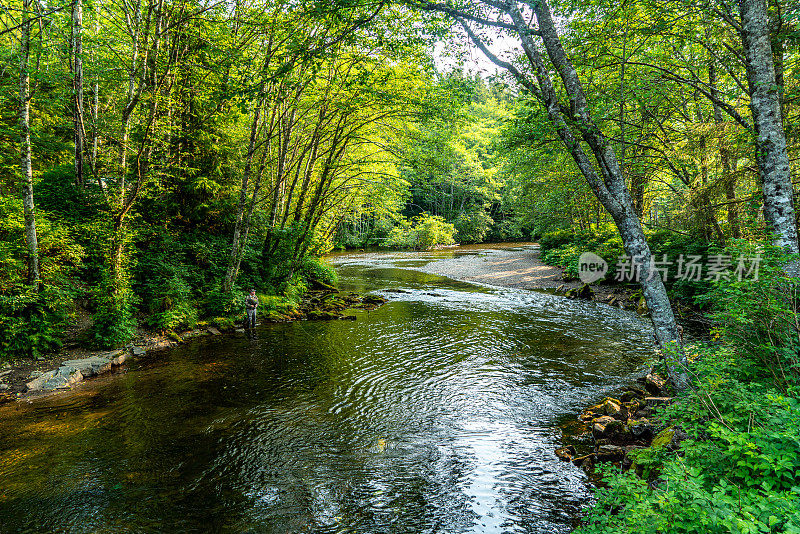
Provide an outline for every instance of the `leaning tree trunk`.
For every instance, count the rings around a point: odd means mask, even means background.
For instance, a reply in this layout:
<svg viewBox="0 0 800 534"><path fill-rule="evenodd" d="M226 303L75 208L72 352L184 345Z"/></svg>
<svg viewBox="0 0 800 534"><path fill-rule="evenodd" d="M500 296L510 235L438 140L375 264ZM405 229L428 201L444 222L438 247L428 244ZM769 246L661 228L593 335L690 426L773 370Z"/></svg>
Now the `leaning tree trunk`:
<svg viewBox="0 0 800 534"><path fill-rule="evenodd" d="M798 239L793 200L790 163L787 155L786 138L782 124L779 89L776 83L775 71L769 31L769 20L765 0L740 0L739 4L742 23L741 37L744 48L749 89L751 94L750 106L756 134L756 156L761 176L764 199L764 217L774 235L774 243L792 253L798 253Z"/></svg>
<svg viewBox="0 0 800 534"><path fill-rule="evenodd" d="M530 30L516 3L510 3L508 10L528 58L535 70L538 84L537 95L544 104L553 125L598 199L611 215L620 233L626 252L640 271L639 281L651 316L657 342L662 349L670 380L676 389L686 389L689 385L685 356L674 315L662 279L658 274L650 277L648 270L653 258L614 150L591 116L582 84L575 69L564 50L556 30L548 4L543 0L539 0L533 7L547 54L562 81L570 100L569 113L571 120L594 155L602 176L598 174L566 121L549 73L532 39Z"/></svg>
<svg viewBox="0 0 800 534"><path fill-rule="evenodd" d="M39 265L38 242L35 217L35 209L33 191L32 164L32 153L30 131L30 31L31 25L30 16L32 0L23 0L23 17L20 56L19 115L21 146L20 160L22 175L22 186L25 232L28 255L28 269L27 278L28 284L34 286L38 284L39 276Z"/></svg>

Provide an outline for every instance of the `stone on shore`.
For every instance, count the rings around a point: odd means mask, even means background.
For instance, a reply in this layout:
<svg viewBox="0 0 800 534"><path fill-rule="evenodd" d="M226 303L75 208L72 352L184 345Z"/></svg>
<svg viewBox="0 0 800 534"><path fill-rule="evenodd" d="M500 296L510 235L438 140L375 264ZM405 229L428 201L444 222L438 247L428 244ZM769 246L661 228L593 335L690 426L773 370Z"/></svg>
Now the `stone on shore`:
<svg viewBox="0 0 800 534"><path fill-rule="evenodd" d="M81 359L62 361L62 367L70 367L80 371L83 377L88 377L100 374L110 370L112 363L112 359L99 355Z"/></svg>
<svg viewBox="0 0 800 534"><path fill-rule="evenodd" d="M66 389L83 380L83 376L80 370L69 366L63 366L55 370L48 371L37 378L31 381L26 384L28 391L51 391L57 389Z"/></svg>
<svg viewBox="0 0 800 534"><path fill-rule="evenodd" d="M575 448L571 445L567 445L569 446L562 447L555 450L555 453L558 458L563 461L572 461L577 454Z"/></svg>
<svg viewBox="0 0 800 534"><path fill-rule="evenodd" d="M665 390L667 383L666 379L657 373L652 373L647 375L642 379L640 379L647 391L653 396L662 396L662 394Z"/></svg>

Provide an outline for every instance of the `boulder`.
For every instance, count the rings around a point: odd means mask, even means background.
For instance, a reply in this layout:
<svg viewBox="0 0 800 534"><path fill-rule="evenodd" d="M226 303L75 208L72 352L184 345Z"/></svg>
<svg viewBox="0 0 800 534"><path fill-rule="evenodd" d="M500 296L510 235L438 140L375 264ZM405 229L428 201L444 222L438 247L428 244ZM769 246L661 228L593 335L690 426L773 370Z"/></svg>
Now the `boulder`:
<svg viewBox="0 0 800 534"><path fill-rule="evenodd" d="M657 450L665 447L669 445L672 441L675 435L675 431L674 427L668 427L657 434L653 439L651 446L652 450Z"/></svg>
<svg viewBox="0 0 800 534"><path fill-rule="evenodd" d="M575 288L570 290L566 292L565 296L569 298L576 299L592 300L594 293L592 289L588 284L584 284L579 288Z"/></svg>
<svg viewBox="0 0 800 534"><path fill-rule="evenodd" d="M46 372L37 378L31 381L26 384L28 391L51 391L57 389L65 389L70 387L84 378L80 370L72 367L63 366L58 369Z"/></svg>
<svg viewBox="0 0 800 534"><path fill-rule="evenodd" d="M654 396L650 397L645 397L644 401L648 407L663 406L667 405L671 403L673 399L672 397L657 397Z"/></svg>
<svg viewBox="0 0 800 534"><path fill-rule="evenodd" d="M633 437L637 439L649 440L653 437L654 427L645 419L640 420L630 420L628 427L630 432Z"/></svg>
<svg viewBox="0 0 800 534"><path fill-rule="evenodd" d="M596 457L598 461L619 461L623 459L627 451L625 447L615 445L607 444L599 446L596 452Z"/></svg>
<svg viewBox="0 0 800 534"><path fill-rule="evenodd" d="M61 366L70 367L79 370L84 378L100 374L110 370L112 363L112 359L98 355L87 358L63 361ZM115 351L114 355L121 352L122 351Z"/></svg>
<svg viewBox="0 0 800 534"><path fill-rule="evenodd" d="M625 392L621 395L620 400L623 404L627 402L631 402L635 399L642 399L647 396L646 392L640 389L632 389Z"/></svg>
<svg viewBox="0 0 800 534"><path fill-rule="evenodd" d="M591 411L597 414L607 415L612 417L619 415L622 410L621 404L619 400L607 397L601 403L590 408L590 412Z"/></svg>
<svg viewBox="0 0 800 534"><path fill-rule="evenodd" d="M562 447L555 450L555 453L558 458L563 461L571 461L577 455L575 448L571 445L567 445L569 446Z"/></svg>
<svg viewBox="0 0 800 534"><path fill-rule="evenodd" d="M595 439L608 438L614 437L624 431L624 423L609 416L604 416L594 420L592 427L592 434Z"/></svg>
<svg viewBox="0 0 800 534"><path fill-rule="evenodd" d="M362 297L362 304L369 306L379 306L386 303L388 301L379 295L369 294Z"/></svg>
<svg viewBox="0 0 800 534"><path fill-rule="evenodd" d="M334 320L339 318L339 314L334 312L327 311L321 310L310 310L307 315L308 319L313 320Z"/></svg>
<svg viewBox="0 0 800 534"><path fill-rule="evenodd" d="M651 373L642 378L638 379L643 383L645 389L653 396L661 396L666 386L667 382L665 378L656 373Z"/></svg>
<svg viewBox="0 0 800 534"><path fill-rule="evenodd" d="M575 466L581 467L587 470L592 468L594 462L595 454L589 454L587 455L581 456L573 459L572 461Z"/></svg>
<svg viewBox="0 0 800 534"><path fill-rule="evenodd" d="M119 366L124 364L127 358L126 354L122 354L111 360L112 367L113 366Z"/></svg>
<svg viewBox="0 0 800 534"><path fill-rule="evenodd" d="M215 335L221 335L221 332L215 327L209 327L207 330L210 334Z"/></svg>
<svg viewBox="0 0 800 534"><path fill-rule="evenodd" d="M131 352L134 357L141 357L146 355L146 351L143 347L135 346L131 348Z"/></svg>

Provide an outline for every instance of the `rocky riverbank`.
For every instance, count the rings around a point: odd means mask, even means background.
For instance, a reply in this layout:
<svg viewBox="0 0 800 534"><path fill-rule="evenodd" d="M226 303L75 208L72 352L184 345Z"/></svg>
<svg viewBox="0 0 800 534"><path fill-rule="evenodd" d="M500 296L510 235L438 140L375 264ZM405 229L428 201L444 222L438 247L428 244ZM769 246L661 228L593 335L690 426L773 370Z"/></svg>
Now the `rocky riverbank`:
<svg viewBox="0 0 800 534"><path fill-rule="evenodd" d="M125 347L109 351L93 351L77 346L50 356L33 359L24 359L7 363L0 368L0 404L30 395L70 389L85 379L115 371L132 358L140 358L156 352L168 349L202 336L244 333L244 327L233 323L210 325L201 323L197 328L182 332L159 332L141 331L134 342ZM281 311L269 310L259 316L259 322L285 322L301 320L356 320L357 316L346 312L352 309L373 310L386 303L386 299L374 294L361 295L350 292L345 293L325 284L317 283L314 289L306 292L299 306L293 309Z"/></svg>
<svg viewBox="0 0 800 534"><path fill-rule="evenodd" d="M687 436L680 429L663 425L658 419L657 408L668 405L673 400L665 379L657 374L652 373L639 379L639 385L624 390L618 397L607 397L597 404L589 407L578 416L577 420L562 426L562 447L556 449L555 454L563 461L568 461L584 469L592 480L596 480L595 467L602 462L610 462L625 471L632 469L640 476L644 475L648 457L664 448L675 450Z"/></svg>

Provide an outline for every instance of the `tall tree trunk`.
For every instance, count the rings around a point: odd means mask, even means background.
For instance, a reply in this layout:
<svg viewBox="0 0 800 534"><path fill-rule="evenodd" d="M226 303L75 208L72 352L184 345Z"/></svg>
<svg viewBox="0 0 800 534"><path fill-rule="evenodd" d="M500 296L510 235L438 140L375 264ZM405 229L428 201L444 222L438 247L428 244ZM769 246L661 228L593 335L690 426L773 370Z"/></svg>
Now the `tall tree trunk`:
<svg viewBox="0 0 800 534"><path fill-rule="evenodd" d="M92 99L91 116L92 120L90 164L94 179L97 183L104 195L106 194L105 182L100 178L98 170L98 154L99 132L98 123L99 101L99 76L96 72L94 75L94 82L92 88ZM100 29L100 5L98 2L96 9L94 28L95 37L99 37ZM92 51L92 59L94 59L94 51Z"/></svg>
<svg viewBox="0 0 800 534"><path fill-rule="evenodd" d="M751 94L750 106L756 134L756 156L761 177L764 197L764 217L771 231L775 234L774 243L792 253L799 253L791 177L791 170L787 153L785 134L782 125L779 90L776 84L775 71L769 31L769 22L765 0L739 0L742 28L741 35L745 53L749 89Z"/></svg>
<svg viewBox="0 0 800 534"><path fill-rule="evenodd" d="M238 269L239 261L244 244L240 242L240 238L247 200L247 196L249 185L249 181L252 170L252 162L256 147L260 120L261 108L263 104L261 95L256 103L253 116L247 153L238 200L237 213L228 265L223 285L223 291L230 291L233 285ZM262 83L260 94L263 95L264 87Z"/></svg>
<svg viewBox="0 0 800 534"><path fill-rule="evenodd" d="M83 0L74 0L72 12L72 40L73 62L74 128L74 160L76 183L80 185L84 185L84 110L83 87L83 46L82 42L83 24Z"/></svg>
<svg viewBox="0 0 800 534"><path fill-rule="evenodd" d="M25 233L28 255L28 264L27 281L29 285L36 286L39 280L39 259L33 187L32 166L32 152L30 132L30 39L32 0L23 0L23 22L21 26L19 105L19 120L21 143L20 160L22 176L22 187Z"/></svg>

